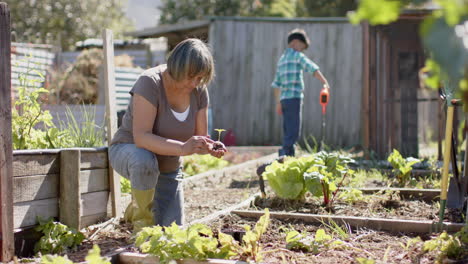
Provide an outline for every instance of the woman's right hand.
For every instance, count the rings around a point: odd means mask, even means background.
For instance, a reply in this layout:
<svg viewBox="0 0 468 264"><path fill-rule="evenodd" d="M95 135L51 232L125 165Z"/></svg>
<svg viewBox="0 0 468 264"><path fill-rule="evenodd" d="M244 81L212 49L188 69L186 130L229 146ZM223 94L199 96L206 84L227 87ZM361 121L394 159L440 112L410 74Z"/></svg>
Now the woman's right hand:
<svg viewBox="0 0 468 264"><path fill-rule="evenodd" d="M210 141L213 141L212 140L204 136L192 136L190 139L185 142L182 146L182 155L184 156L194 154L206 154L210 153L210 148L211 146Z"/></svg>

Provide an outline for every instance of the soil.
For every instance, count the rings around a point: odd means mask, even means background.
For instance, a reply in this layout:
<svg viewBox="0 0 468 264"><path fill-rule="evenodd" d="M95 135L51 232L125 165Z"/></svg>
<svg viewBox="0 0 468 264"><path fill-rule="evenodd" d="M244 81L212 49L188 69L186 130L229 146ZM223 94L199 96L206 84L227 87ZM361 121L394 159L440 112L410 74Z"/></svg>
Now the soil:
<svg viewBox="0 0 468 264"><path fill-rule="evenodd" d="M430 203L417 199L402 199L398 193L394 192L388 192L384 194L364 195L365 200L359 201L352 203L336 200L331 208L322 207L322 200L307 193L306 197L304 201L297 201L285 200L274 196L273 194L265 198L256 198L254 208L260 210L268 207L271 211L318 214L328 214L365 217L393 219L418 220L425 220L438 221L439 205L439 201L434 201ZM464 221L461 210L451 209L446 209L444 220L457 223L464 223Z"/></svg>
<svg viewBox="0 0 468 264"><path fill-rule="evenodd" d="M343 230L348 230L349 238L341 238L329 228L322 226L305 223L298 220L290 220L286 222L272 218L266 232L262 237L260 241L261 251L264 255L262 263L297 263L358 263L357 258L373 259L378 263L436 263L436 257L435 252L423 253L422 247L423 243L419 242L404 248L410 239L415 238L416 234L394 234L364 229L352 230L343 227ZM318 228L324 229L327 234L333 235L333 239L341 239L344 243L340 246L333 248L319 247L318 253L313 253L287 249L286 244L286 234L283 230L292 228L302 233L308 232L314 235ZM230 228L239 228L245 225L249 225L253 228L257 220L241 218L235 215L221 217L209 224L212 229L216 230ZM464 250L457 263L468 263L468 245L465 244ZM421 239L426 240L432 238L428 236L422 236ZM448 259L442 263L447 263Z"/></svg>

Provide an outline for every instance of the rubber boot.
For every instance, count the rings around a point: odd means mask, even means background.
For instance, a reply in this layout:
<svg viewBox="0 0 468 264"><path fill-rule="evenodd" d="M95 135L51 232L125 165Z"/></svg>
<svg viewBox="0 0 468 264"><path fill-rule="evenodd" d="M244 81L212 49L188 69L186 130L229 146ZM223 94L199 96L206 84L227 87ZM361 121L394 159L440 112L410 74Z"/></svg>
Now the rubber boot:
<svg viewBox="0 0 468 264"><path fill-rule="evenodd" d="M133 230L135 233L139 231L144 227L150 226L154 225L153 215L151 210L153 205L154 193L155 189L143 190L131 189L131 190L132 196L132 200L126 209L124 215L124 220L133 224Z"/></svg>

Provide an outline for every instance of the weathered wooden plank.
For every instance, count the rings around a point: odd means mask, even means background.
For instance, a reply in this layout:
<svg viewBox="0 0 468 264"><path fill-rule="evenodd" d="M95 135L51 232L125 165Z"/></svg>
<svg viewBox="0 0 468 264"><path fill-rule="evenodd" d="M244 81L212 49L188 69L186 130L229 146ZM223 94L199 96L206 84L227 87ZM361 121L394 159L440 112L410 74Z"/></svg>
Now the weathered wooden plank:
<svg viewBox="0 0 468 264"><path fill-rule="evenodd" d="M58 204L58 198L51 198L49 199L39 200L23 202L15 203L14 206L14 211L13 215L14 219L14 228L19 228L36 225L38 216L44 219L47 219L51 217L58 217L59 213Z"/></svg>
<svg viewBox="0 0 468 264"><path fill-rule="evenodd" d="M19 154L16 150L13 154L13 173L14 177L23 176L35 175L56 174L60 173L60 158L58 154L43 154L39 153L35 154L25 155Z"/></svg>
<svg viewBox="0 0 468 264"><path fill-rule="evenodd" d="M81 221L82 227L86 227L97 223L101 222L107 218L107 213L100 213L93 215L83 216L81 217Z"/></svg>
<svg viewBox="0 0 468 264"><path fill-rule="evenodd" d="M308 214L300 213L290 213L270 212L270 217L276 219L296 219L313 223L323 223L332 220L338 223L346 223L353 227L364 227L376 230L380 230L392 232L417 233L427 233L434 232L435 230L434 222L426 220L408 220L398 219L376 218L346 216L324 215ZM443 225L442 230L446 230L449 232L456 232L460 230L465 226L461 223L454 223L444 222ZM261 211L240 211L232 211L232 213L244 217L253 217L258 218L265 214Z"/></svg>
<svg viewBox="0 0 468 264"><path fill-rule="evenodd" d="M79 186L80 182L80 150L74 149L70 149L61 151L60 156L61 163L60 178L60 204L59 202L60 213L59 218L61 223L73 228L80 229L81 225L81 195Z"/></svg>
<svg viewBox="0 0 468 264"><path fill-rule="evenodd" d="M81 158L81 169L83 170L87 169L91 169L108 168L107 149L105 151L95 152L86 152L82 151Z"/></svg>
<svg viewBox="0 0 468 264"><path fill-rule="evenodd" d="M20 202L45 199L50 198L55 198L59 197L59 174L49 174L47 175L39 175L15 177L13 180L13 202ZM107 169L97 169L93 170L85 170L80 171L80 193L84 193L108 190L109 189Z"/></svg>
<svg viewBox="0 0 468 264"><path fill-rule="evenodd" d="M108 191L109 189L108 173L108 169L95 169L91 170L81 170L80 173L80 193L87 193L91 192L104 191L104 190Z"/></svg>
<svg viewBox="0 0 468 264"><path fill-rule="evenodd" d="M154 256L147 254L142 254L130 252L119 253L119 263L124 264L160 264L158 256ZM188 260L177 260L176 263L179 264L247 264L246 262L233 260L213 259L208 259L204 261Z"/></svg>
<svg viewBox="0 0 468 264"><path fill-rule="evenodd" d="M98 214L107 212L107 205L109 197L109 192L107 191L102 191L98 192L86 193L81 196L81 200L82 210L81 216L86 216Z"/></svg>
<svg viewBox="0 0 468 264"><path fill-rule="evenodd" d="M111 139L117 130L117 117L115 105L116 105L115 94L115 73L114 58L113 35L111 30L105 29L103 32L104 54L104 76L105 88L106 114L107 138L108 146L110 146ZM109 166L108 172L110 187L111 199L112 215L115 217L120 217L120 176Z"/></svg>
<svg viewBox="0 0 468 264"><path fill-rule="evenodd" d="M57 198L59 193L59 174L50 174L48 175L41 175L29 176L15 177L13 180L13 202L15 203L34 200L40 200L50 198Z"/></svg>
<svg viewBox="0 0 468 264"><path fill-rule="evenodd" d="M13 178L12 161L11 113L11 43L10 12L7 4L2 2L0 5L0 95L0 220L0 234L1 238L0 243L0 260L5 263L11 260L14 254L13 213L12 176Z"/></svg>

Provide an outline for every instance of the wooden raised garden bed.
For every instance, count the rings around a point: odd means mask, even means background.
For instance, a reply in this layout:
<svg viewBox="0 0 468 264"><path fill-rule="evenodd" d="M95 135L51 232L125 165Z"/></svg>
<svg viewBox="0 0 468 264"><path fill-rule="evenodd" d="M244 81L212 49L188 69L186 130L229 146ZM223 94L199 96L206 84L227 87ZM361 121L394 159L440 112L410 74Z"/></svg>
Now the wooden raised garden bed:
<svg viewBox="0 0 468 264"><path fill-rule="evenodd" d="M18 230L36 225L38 216L45 219L52 217L59 218L61 222L73 227L79 228L93 224L107 217L108 213L109 189L107 148L78 148L76 149L42 150L22 150L13 152L13 191L14 213L14 228Z"/></svg>
<svg viewBox="0 0 468 264"><path fill-rule="evenodd" d="M319 223L331 219L338 223L346 223L353 227L394 232L404 232L429 233L442 230L436 226L438 209L437 207L440 190L430 189L388 188L362 188L363 195L368 197L368 202L364 202L348 203L336 201L331 210L323 208L319 199L307 196L305 201L288 201L275 197L272 193L270 197L262 198L257 198L253 205L246 210L239 210L231 212L246 217L260 217L263 213L262 208L268 207L270 209L272 218L285 219L299 219L306 222L315 223ZM466 224L462 222L462 217L457 216L457 222L447 221L443 223L442 229L451 232L459 231ZM372 195L383 194L387 192L393 193L398 196L388 199ZM446 211L446 217L452 217L448 214ZM417 212L418 207L421 211Z"/></svg>

